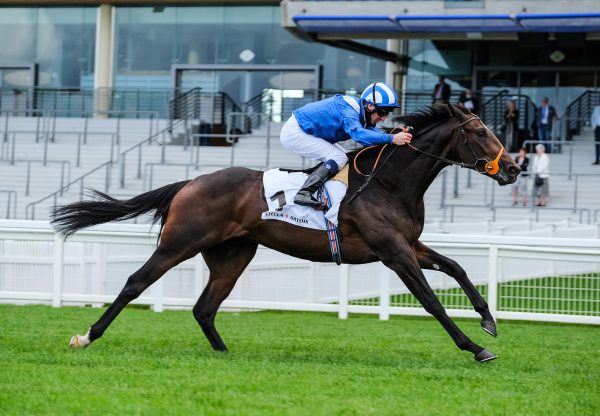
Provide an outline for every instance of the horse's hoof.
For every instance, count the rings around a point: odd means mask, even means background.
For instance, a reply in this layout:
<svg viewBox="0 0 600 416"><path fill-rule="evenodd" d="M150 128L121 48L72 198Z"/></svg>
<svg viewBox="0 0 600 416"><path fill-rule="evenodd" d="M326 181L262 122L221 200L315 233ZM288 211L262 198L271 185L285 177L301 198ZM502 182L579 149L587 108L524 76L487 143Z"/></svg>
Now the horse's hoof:
<svg viewBox="0 0 600 416"><path fill-rule="evenodd" d="M484 362L493 360L497 358L494 354L484 349L482 351L475 355L474 359L479 362Z"/></svg>
<svg viewBox="0 0 600 416"><path fill-rule="evenodd" d="M497 337L497 334L496 325L494 321L482 320L481 322L481 326L483 330L494 337Z"/></svg>
<svg viewBox="0 0 600 416"><path fill-rule="evenodd" d="M80 347L79 339L79 335L76 335L71 337L69 345L72 349L75 349Z"/></svg>
<svg viewBox="0 0 600 416"><path fill-rule="evenodd" d="M72 337L71 337L69 345L72 349L83 348L87 347L90 343L89 339L87 335L82 337L78 334Z"/></svg>

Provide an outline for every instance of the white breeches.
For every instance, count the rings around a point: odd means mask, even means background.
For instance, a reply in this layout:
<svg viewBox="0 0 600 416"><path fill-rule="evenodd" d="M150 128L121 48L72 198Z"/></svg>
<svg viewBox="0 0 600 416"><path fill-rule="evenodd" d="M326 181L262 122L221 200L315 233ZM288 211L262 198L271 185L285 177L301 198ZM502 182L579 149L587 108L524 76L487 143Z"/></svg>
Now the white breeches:
<svg viewBox="0 0 600 416"><path fill-rule="evenodd" d="M337 163L339 169L346 165L348 160L345 151L340 145L330 143L325 140L309 134L305 133L299 125L294 115L292 115L283 126L280 136L280 140L283 147L291 152L306 158L322 161L333 160Z"/></svg>

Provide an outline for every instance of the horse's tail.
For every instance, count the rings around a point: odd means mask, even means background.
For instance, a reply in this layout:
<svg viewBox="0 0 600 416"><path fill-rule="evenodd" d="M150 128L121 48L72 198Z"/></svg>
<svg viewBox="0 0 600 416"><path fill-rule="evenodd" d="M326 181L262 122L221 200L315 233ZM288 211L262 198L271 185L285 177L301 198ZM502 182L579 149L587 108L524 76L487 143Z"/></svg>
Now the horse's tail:
<svg viewBox="0 0 600 416"><path fill-rule="evenodd" d="M153 215L153 224L162 218L161 230L167 216L171 201L174 197L191 180L186 180L168 185L139 195L127 200L118 200L96 190L91 190L101 200L77 202L53 208L51 219L54 229L67 237L84 228L116 220L124 220L133 218L151 211L155 211Z"/></svg>

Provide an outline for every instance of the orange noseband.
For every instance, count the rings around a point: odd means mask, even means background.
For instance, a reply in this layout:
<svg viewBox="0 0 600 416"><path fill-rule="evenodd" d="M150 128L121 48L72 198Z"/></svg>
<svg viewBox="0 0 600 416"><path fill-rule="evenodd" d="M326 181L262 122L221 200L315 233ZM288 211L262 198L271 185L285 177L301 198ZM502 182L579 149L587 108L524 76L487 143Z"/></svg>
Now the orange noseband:
<svg viewBox="0 0 600 416"><path fill-rule="evenodd" d="M501 148L498 154L494 160L486 164L486 174L492 175L496 174L499 170L499 161L502 154L505 150L503 145Z"/></svg>

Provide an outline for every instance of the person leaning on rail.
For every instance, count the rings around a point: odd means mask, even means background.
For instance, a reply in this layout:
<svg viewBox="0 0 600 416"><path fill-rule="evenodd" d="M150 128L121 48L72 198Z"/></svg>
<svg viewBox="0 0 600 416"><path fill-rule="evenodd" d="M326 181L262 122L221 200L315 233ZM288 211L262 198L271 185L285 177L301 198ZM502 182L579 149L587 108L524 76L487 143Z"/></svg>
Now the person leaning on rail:
<svg viewBox="0 0 600 416"><path fill-rule="evenodd" d="M400 107L394 90L384 83L376 82L368 86L362 93L360 98L339 94L323 100L308 104L294 111L282 128L280 138L282 146L294 153L303 157L325 162L311 173L295 197L294 203L319 209L324 206L314 195L323 184L345 166L348 160L344 149L337 142L351 139L365 146L383 144L403 145L411 142L412 136L407 130L394 134L387 134L375 127L378 122L385 120L394 109Z"/></svg>

